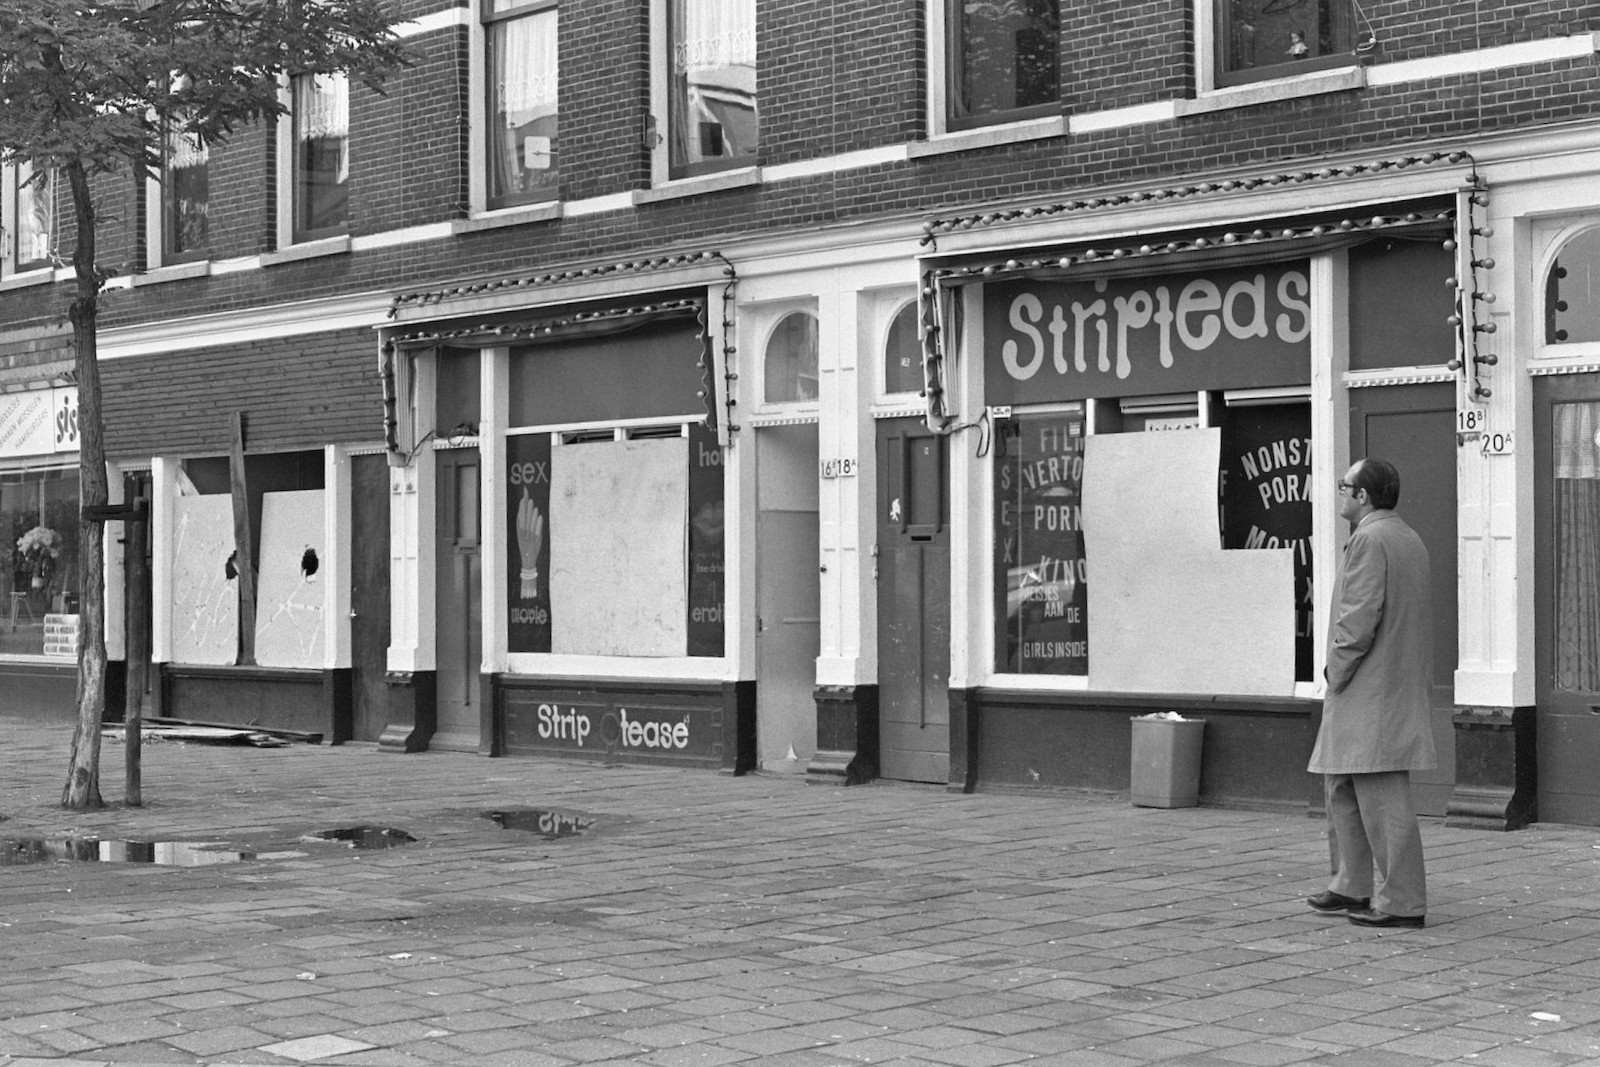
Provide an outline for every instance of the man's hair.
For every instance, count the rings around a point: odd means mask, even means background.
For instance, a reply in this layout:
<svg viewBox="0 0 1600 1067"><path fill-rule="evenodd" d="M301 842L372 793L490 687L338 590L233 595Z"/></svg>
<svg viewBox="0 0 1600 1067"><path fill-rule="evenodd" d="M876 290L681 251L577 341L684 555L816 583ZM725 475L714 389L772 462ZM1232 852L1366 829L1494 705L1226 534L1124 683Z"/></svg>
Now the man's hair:
<svg viewBox="0 0 1600 1067"><path fill-rule="evenodd" d="M1367 491L1372 507L1379 509L1393 509L1397 504L1400 494L1400 477L1396 468L1385 460L1369 457L1361 462L1354 479L1356 486Z"/></svg>

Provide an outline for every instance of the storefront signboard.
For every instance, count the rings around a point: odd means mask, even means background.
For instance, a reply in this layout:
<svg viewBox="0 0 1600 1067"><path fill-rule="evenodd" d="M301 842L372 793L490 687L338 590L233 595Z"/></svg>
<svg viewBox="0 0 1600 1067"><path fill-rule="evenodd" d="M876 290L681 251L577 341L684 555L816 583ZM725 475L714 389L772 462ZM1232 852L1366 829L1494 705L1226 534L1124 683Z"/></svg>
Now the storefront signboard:
<svg viewBox="0 0 1600 1067"><path fill-rule="evenodd" d="M696 423L689 430L689 507L691 511L688 534L689 575L688 586L687 654L691 656L720 657L724 654L725 528L724 455L715 431Z"/></svg>
<svg viewBox="0 0 1600 1067"><path fill-rule="evenodd" d="M1144 277L1004 281L985 284L984 309L986 403L995 405L1303 383L1309 376L1311 317L1309 261L1298 261Z"/></svg>
<svg viewBox="0 0 1600 1067"><path fill-rule="evenodd" d="M506 480L508 539L511 555L507 569L508 593L508 650L512 652L550 652L552 635L550 588L550 496L551 438L546 433L512 435L507 438Z"/></svg>
<svg viewBox="0 0 1600 1067"><path fill-rule="evenodd" d="M46 389L38 389L0 395L0 459L27 456L47 455L78 450L78 391L76 385Z"/></svg>
<svg viewBox="0 0 1600 1067"><path fill-rule="evenodd" d="M687 704L634 699L592 693L587 695L515 690L505 693L505 740L508 751L553 751L576 755L703 760L715 756L716 731L710 709Z"/></svg>

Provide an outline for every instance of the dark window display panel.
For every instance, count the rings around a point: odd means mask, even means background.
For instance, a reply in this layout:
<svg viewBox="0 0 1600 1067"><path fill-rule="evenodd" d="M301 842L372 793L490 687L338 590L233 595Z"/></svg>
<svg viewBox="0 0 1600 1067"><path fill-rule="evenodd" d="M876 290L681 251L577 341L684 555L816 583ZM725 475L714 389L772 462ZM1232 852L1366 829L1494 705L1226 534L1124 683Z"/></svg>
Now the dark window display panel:
<svg viewBox="0 0 1600 1067"><path fill-rule="evenodd" d="M74 661L79 576L77 535L78 531L79 479L75 469L7 473L0 476L0 580L5 586L4 618L0 620L0 654L60 656L66 664Z"/></svg>

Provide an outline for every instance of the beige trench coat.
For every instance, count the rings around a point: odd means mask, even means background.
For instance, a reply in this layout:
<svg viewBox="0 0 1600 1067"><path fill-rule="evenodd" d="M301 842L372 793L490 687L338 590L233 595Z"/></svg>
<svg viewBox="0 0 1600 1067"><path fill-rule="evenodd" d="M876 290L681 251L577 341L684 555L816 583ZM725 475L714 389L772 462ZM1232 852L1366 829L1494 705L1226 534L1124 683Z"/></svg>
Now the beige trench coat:
<svg viewBox="0 0 1600 1067"><path fill-rule="evenodd" d="M1322 721L1308 770L1322 775L1434 769L1436 757L1430 721L1433 672L1432 611L1428 554L1417 534L1393 511L1377 510L1360 522L1347 544L1335 587L1327 647L1327 684Z"/></svg>

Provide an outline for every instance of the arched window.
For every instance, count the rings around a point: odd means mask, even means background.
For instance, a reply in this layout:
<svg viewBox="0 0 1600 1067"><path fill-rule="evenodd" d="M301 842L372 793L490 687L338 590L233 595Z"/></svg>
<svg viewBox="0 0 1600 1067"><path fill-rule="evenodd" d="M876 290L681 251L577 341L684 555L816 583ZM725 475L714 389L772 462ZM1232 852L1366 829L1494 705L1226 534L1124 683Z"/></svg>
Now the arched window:
<svg viewBox="0 0 1600 1067"><path fill-rule="evenodd" d="M764 396L767 403L788 403L818 400L818 327L816 318L808 312L793 312L781 319L768 340L765 357Z"/></svg>
<svg viewBox="0 0 1600 1067"><path fill-rule="evenodd" d="M888 393L920 393L925 386L918 322L918 305L914 300L903 307L895 316L889 329L885 345L885 388Z"/></svg>
<svg viewBox="0 0 1600 1067"><path fill-rule="evenodd" d="M1545 297L1545 343L1550 344L1600 341L1600 225L1580 231L1563 245L1546 278Z"/></svg>

